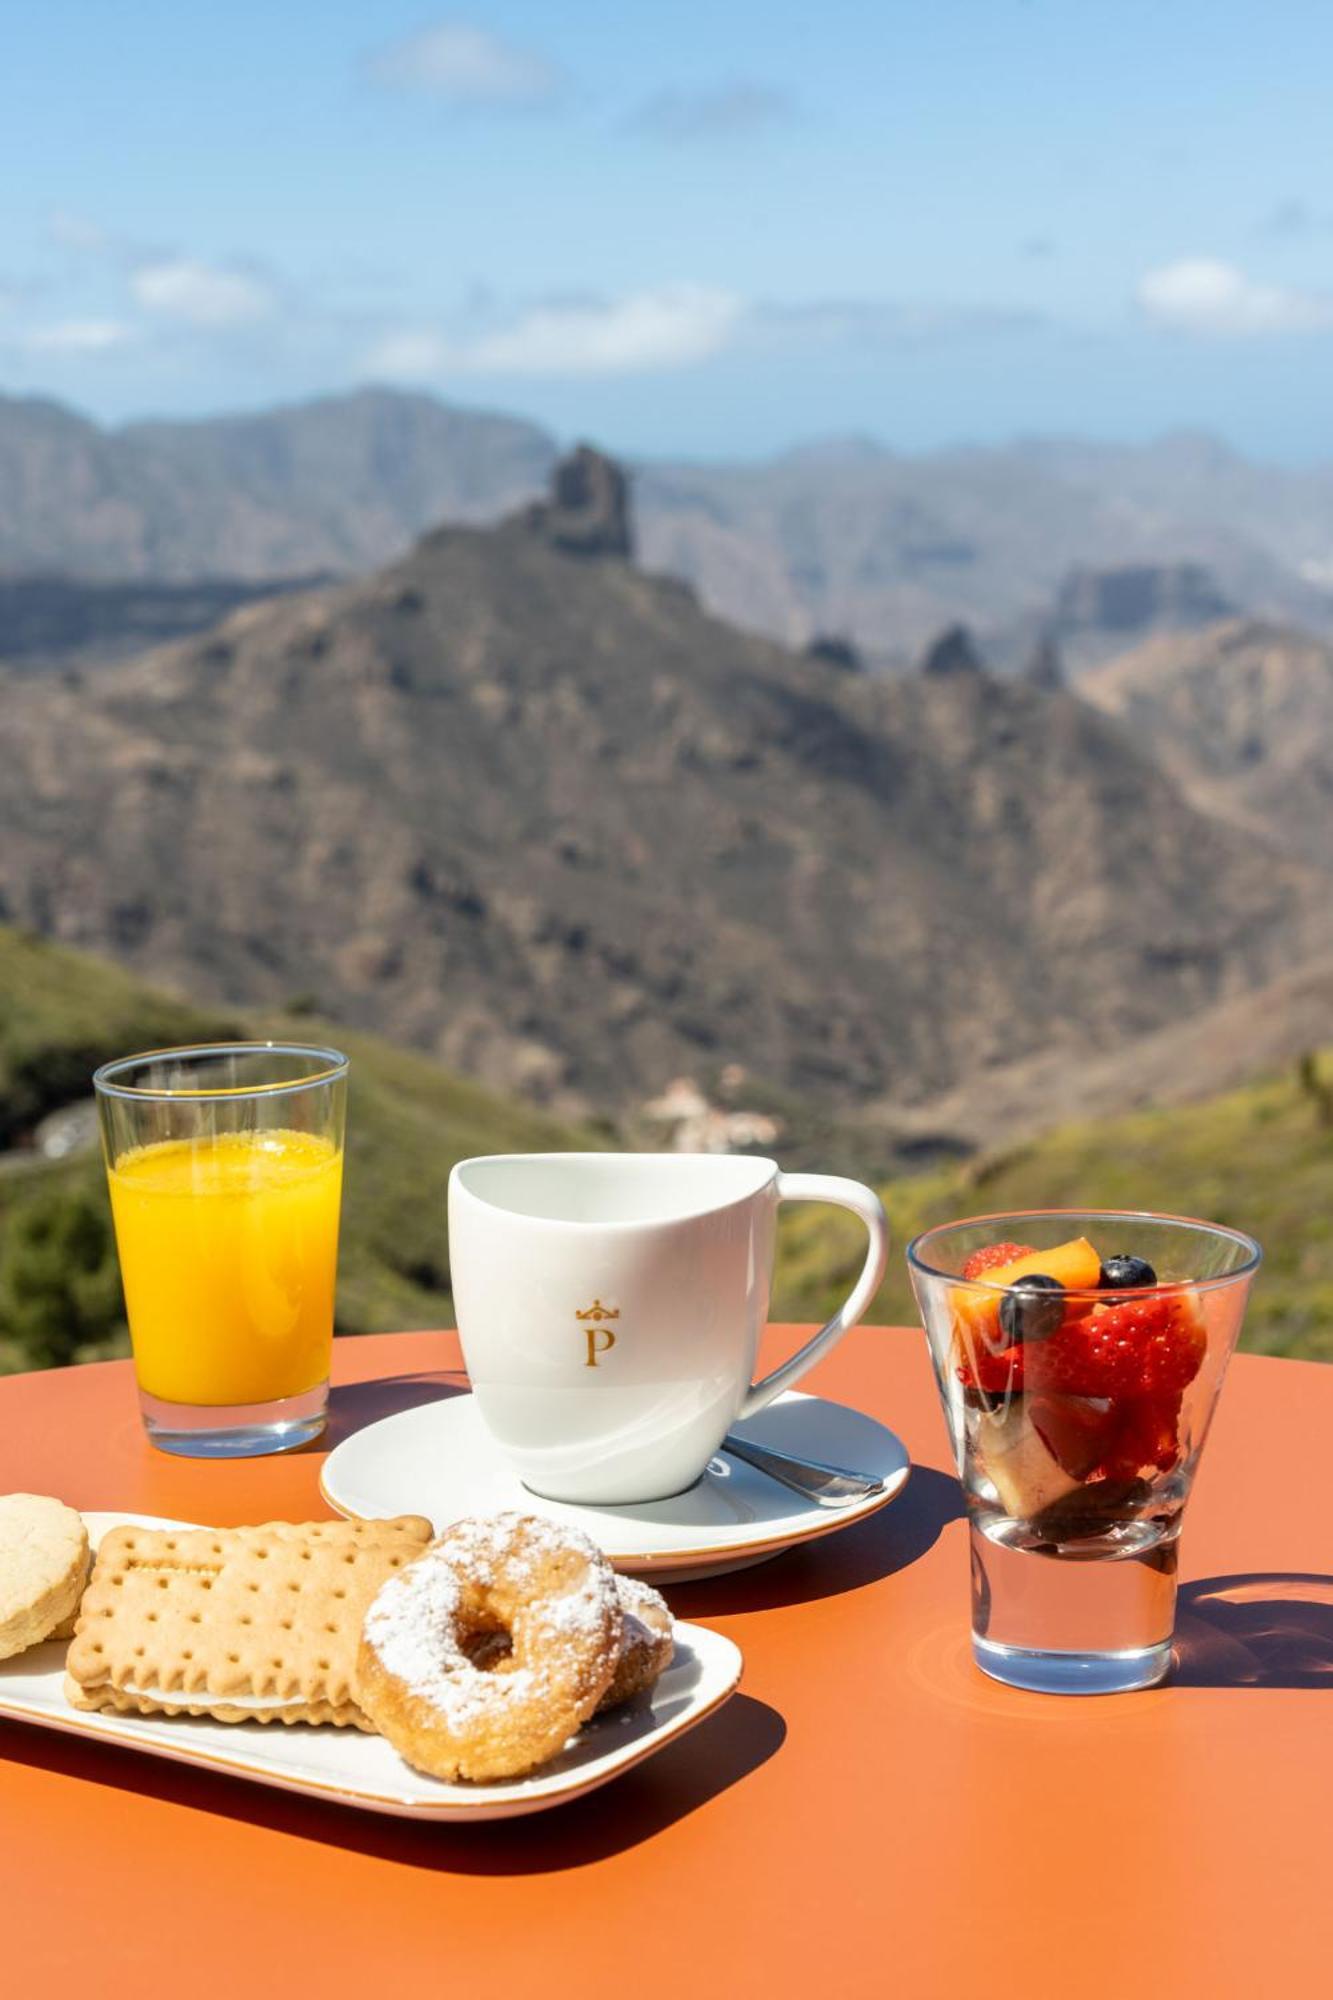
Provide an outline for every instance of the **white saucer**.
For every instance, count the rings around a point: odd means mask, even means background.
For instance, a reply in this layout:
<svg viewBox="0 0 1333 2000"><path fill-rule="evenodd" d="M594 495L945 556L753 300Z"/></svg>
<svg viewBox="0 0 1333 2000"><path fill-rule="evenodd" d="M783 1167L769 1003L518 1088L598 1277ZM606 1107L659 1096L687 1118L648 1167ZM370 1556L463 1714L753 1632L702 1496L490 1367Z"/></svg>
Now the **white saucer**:
<svg viewBox="0 0 1333 2000"><path fill-rule="evenodd" d="M789 1392L735 1430L757 1443L867 1474L884 1483L867 1498L837 1509L823 1508L738 1460L719 1453L695 1487L670 1499L631 1506L578 1506L537 1497L522 1485L483 1425L473 1396L462 1392L389 1416L352 1435L328 1454L320 1488L329 1505L347 1517L380 1518L405 1513L426 1514L438 1529L467 1514L514 1507L583 1529L621 1570L677 1581L720 1575L776 1555L792 1545L836 1531L881 1509L901 1491L911 1469L907 1450L894 1434L865 1414L800 1392Z"/></svg>
<svg viewBox="0 0 1333 2000"><path fill-rule="evenodd" d="M486 1783L447 1783L411 1770L384 1739L355 1729L254 1723L226 1724L204 1718L126 1715L75 1710L63 1698L65 1642L42 1644L0 1664L0 1719L17 1720L349 1806L425 1821L468 1823L537 1812L572 1800L607 1783L660 1750L720 1707L736 1689L741 1673L741 1653L724 1635L677 1620L675 1656L649 1694L590 1720L562 1753L527 1777ZM172 1529L191 1524L136 1514L88 1513L83 1516L94 1547L108 1528L119 1525Z"/></svg>

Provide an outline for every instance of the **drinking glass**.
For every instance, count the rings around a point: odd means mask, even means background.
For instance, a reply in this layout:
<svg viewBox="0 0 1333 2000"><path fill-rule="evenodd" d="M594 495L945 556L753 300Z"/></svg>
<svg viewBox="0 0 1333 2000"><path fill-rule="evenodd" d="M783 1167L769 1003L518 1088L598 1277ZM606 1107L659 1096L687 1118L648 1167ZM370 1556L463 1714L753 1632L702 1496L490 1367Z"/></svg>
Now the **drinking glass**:
<svg viewBox="0 0 1333 2000"><path fill-rule="evenodd" d="M1262 1252L1240 1231L1190 1219L1133 1211L1010 1212L941 1225L916 1237L906 1253L965 1496L971 1543L973 1652L984 1673L1013 1686L1053 1693L1109 1693L1147 1686L1162 1678L1170 1664L1181 1517ZM1046 1250L1083 1236L1103 1257L1133 1255L1153 1266L1155 1290L1065 1290L1052 1335L1012 1305L1019 1288L960 1275L973 1252L1004 1241ZM1114 1339L1090 1315L1117 1304Z"/></svg>
<svg viewBox="0 0 1333 2000"><path fill-rule="evenodd" d="M209 1458L257 1455L292 1449L319 1434L325 1422L332 1339L348 1061L333 1049L280 1043L232 1043L149 1052L106 1064L94 1078L141 1410L150 1441L168 1453Z"/></svg>

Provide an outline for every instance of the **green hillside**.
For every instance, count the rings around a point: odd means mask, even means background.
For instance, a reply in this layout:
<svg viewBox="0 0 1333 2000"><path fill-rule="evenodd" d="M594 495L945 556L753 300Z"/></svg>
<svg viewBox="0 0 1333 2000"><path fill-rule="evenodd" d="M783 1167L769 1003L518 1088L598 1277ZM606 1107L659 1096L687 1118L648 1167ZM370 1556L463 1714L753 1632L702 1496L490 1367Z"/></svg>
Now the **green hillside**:
<svg viewBox="0 0 1333 2000"><path fill-rule="evenodd" d="M333 1041L353 1058L337 1313L341 1331L363 1331L451 1322L444 1202L452 1162L473 1152L597 1146L615 1142L606 1129L579 1130L446 1072L424 1057L304 1014L295 1020L207 1014L154 993L103 963L0 927L0 1149L22 1139L43 1114L82 1096L95 1063L127 1050L223 1034L282 1034ZM915 1319L901 1252L909 1235L937 1220L1011 1207L1096 1205L1158 1208L1212 1217L1253 1231L1267 1251L1243 1343L1258 1351L1333 1359L1333 1063L1306 1066L1197 1105L1066 1128L1013 1151L888 1184L884 1191L896 1234L891 1274L871 1313L882 1322ZM22 1148L0 1153L0 1370L124 1352L125 1333L101 1163L94 1153L49 1162ZM801 1206L783 1212L773 1316L810 1320L830 1313L854 1277L864 1237L855 1222L828 1209ZM854 1153L821 1125L822 1165L855 1169Z"/></svg>
<svg viewBox="0 0 1333 2000"><path fill-rule="evenodd" d="M1195 1105L1142 1112L1116 1120L1069 1126L1009 1152L889 1184L883 1191L896 1238L891 1272L872 1315L886 1322L911 1322L917 1317L901 1251L919 1229L960 1216L1021 1208L1096 1206L1153 1209L1215 1219L1255 1234L1267 1254L1252 1298L1242 1345L1253 1351L1333 1361L1333 1056L1324 1058ZM862 1233L851 1219L815 1209L796 1211L785 1224L777 1309L796 1318L824 1317L844 1294L861 1256Z"/></svg>
<svg viewBox="0 0 1333 2000"><path fill-rule="evenodd" d="M45 1114L85 1094L92 1069L122 1053L237 1033L235 1019L193 1008L151 990L107 962L55 946L29 933L0 926L0 1150L10 1146Z"/></svg>
<svg viewBox="0 0 1333 2000"><path fill-rule="evenodd" d="M607 1135L576 1128L447 1073L425 1058L315 1018L215 1017L165 999L98 961L0 928L0 1130L9 1144L45 1112L86 1093L91 1069L116 1053L219 1035L283 1035L335 1043L352 1057L337 1313L340 1331L436 1326L451 1321L444 1208L449 1171L456 1160L476 1152L602 1146ZM0 1153L0 1370L125 1352L126 1343L102 1165L96 1154L46 1162L30 1152Z"/></svg>

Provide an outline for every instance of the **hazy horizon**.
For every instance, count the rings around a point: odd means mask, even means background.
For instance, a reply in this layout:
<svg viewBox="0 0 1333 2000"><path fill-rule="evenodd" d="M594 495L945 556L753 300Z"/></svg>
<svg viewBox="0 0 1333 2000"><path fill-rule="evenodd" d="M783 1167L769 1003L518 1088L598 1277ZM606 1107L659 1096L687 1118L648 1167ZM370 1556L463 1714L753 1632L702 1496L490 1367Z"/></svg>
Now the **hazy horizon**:
<svg viewBox="0 0 1333 2000"><path fill-rule="evenodd" d="M1099 434L1095 429L998 430L991 436L976 434L946 437L933 444L907 446L864 427L797 433L768 447L734 451L634 450L576 424L562 431L536 412L490 398L476 399L422 385L398 384L367 379L231 405L178 410L147 408L107 419L72 397L39 388L14 389L0 382L0 401L54 405L110 435L149 424L207 424L254 418L374 394L423 398L467 414L528 423L547 433L562 451L584 442L626 462L711 465L762 464L798 455L861 449L908 461L983 453L1026 452L1064 446L1135 452L1187 443L1218 447L1254 465L1308 471L1333 470L1333 446L1303 455L1266 454L1246 449L1217 429L1181 423L1134 435Z"/></svg>

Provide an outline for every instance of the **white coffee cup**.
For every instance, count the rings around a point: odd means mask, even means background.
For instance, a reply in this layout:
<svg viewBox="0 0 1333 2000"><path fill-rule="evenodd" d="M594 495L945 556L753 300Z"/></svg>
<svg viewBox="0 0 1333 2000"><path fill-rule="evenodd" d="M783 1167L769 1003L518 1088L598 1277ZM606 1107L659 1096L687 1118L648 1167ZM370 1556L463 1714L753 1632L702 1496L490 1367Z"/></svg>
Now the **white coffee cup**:
<svg viewBox="0 0 1333 2000"><path fill-rule="evenodd" d="M540 1496L591 1504L622 1504L668 1497L698 1480L732 1422L755 1413L792 1385L860 1318L883 1278L890 1234L882 1205L869 1187L837 1176L782 1173L771 1160L739 1156L589 1153L482 1156L455 1165L449 1183L450 1267L463 1355L483 1421L526 1485ZM793 1358L754 1384L757 1342L767 1316L778 1203L814 1199L850 1209L864 1221L871 1239L861 1274L842 1308Z"/></svg>

